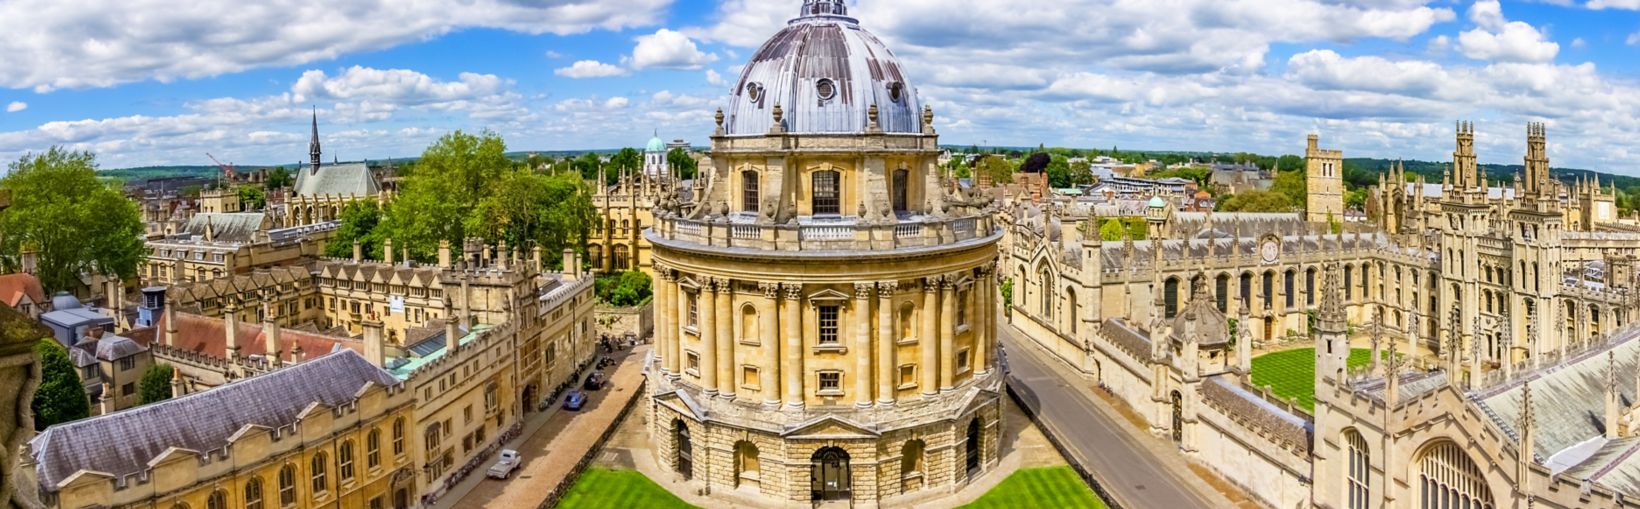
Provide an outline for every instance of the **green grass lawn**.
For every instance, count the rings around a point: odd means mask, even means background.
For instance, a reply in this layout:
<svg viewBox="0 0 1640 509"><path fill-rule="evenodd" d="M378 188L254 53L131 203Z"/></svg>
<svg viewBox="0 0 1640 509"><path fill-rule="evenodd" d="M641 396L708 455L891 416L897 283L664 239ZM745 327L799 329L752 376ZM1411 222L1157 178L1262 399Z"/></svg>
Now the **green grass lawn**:
<svg viewBox="0 0 1640 509"><path fill-rule="evenodd" d="M993 489L971 504L962 507L964 509L1105 509L1105 505L1069 466L1020 469L1005 479Z"/></svg>
<svg viewBox="0 0 1640 509"><path fill-rule="evenodd" d="M1310 412L1314 412L1314 357L1315 353L1313 347L1270 353L1252 359L1252 376L1254 385L1260 387L1269 386L1272 393L1286 399L1297 398L1299 406ZM1347 364L1351 369L1368 364L1371 358L1371 349L1352 349Z"/></svg>
<svg viewBox="0 0 1640 509"><path fill-rule="evenodd" d="M613 470L593 467L587 470L573 486L557 507L563 509L617 509L640 508L648 509L695 508L638 472L630 470Z"/></svg>

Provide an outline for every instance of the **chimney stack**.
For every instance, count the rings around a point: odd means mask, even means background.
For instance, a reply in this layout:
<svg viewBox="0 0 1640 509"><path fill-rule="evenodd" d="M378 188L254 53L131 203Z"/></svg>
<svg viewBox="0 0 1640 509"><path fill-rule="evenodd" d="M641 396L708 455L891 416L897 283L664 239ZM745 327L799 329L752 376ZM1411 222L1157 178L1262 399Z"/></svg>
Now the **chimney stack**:
<svg viewBox="0 0 1640 509"><path fill-rule="evenodd" d="M171 385L171 392L172 398L177 398L184 395L183 379L180 371L181 370L174 366L172 367L173 375L170 383Z"/></svg>
<svg viewBox="0 0 1640 509"><path fill-rule="evenodd" d="M496 255L499 260L499 262L495 264L499 270L504 272L508 270L511 262L508 248L506 240L502 239L496 252Z"/></svg>
<svg viewBox="0 0 1640 509"><path fill-rule="evenodd" d="M352 244L352 259L354 263L360 263L363 258L363 249L362 244L356 240Z"/></svg>
<svg viewBox="0 0 1640 509"><path fill-rule="evenodd" d="M393 243L391 238L389 238L384 240L383 247L384 245L384 260L385 264L390 266L394 264L394 260Z"/></svg>
<svg viewBox="0 0 1640 509"><path fill-rule="evenodd" d="M439 242L438 255L438 264L441 269L451 269L451 248L449 240L442 240Z"/></svg>
<svg viewBox="0 0 1640 509"><path fill-rule="evenodd" d="M238 321L237 317L238 307L230 302L224 306L224 315L225 337L226 353L230 361L238 361L241 357L241 348L237 331Z"/></svg>
<svg viewBox="0 0 1640 509"><path fill-rule="evenodd" d="M542 263L542 248L538 245L532 248L532 264L535 272L539 273L543 270Z"/></svg>
<svg viewBox="0 0 1640 509"><path fill-rule="evenodd" d="M565 278L570 279L579 279L578 273L579 268L576 262L576 254L574 250L566 248L563 252L563 262L562 272Z"/></svg>
<svg viewBox="0 0 1640 509"><path fill-rule="evenodd" d="M112 384L106 382L102 384L102 395L100 403L100 415L108 415L116 412L116 402Z"/></svg>
<svg viewBox="0 0 1640 509"><path fill-rule="evenodd" d="M460 331L458 325L457 318L454 313L454 307L447 299L445 303L446 319L446 353L453 352L459 347Z"/></svg>
<svg viewBox="0 0 1640 509"><path fill-rule="evenodd" d="M165 346L172 347L176 346L177 326L176 324L177 318L174 306L164 306L164 312L165 329L163 343Z"/></svg>
<svg viewBox="0 0 1640 509"><path fill-rule="evenodd" d="M273 315L270 307L264 304L264 311L263 330L265 338L265 350L264 355L275 369L280 366L281 360L280 340L281 330Z"/></svg>
<svg viewBox="0 0 1640 509"><path fill-rule="evenodd" d="M373 365L380 367L385 366L385 346L383 336L383 323L377 320L374 315L362 323L364 335L364 354L367 360Z"/></svg>

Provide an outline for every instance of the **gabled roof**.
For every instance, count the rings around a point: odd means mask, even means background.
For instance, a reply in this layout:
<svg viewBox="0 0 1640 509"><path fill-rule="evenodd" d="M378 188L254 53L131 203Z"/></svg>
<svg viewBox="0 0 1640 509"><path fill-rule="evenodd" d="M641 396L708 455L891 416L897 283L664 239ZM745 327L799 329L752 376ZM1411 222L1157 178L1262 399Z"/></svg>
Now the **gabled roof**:
<svg viewBox="0 0 1640 509"><path fill-rule="evenodd" d="M330 195L373 196L380 191L379 183L364 163L348 163L322 166L315 172L305 168L299 171L293 188L296 195L305 197Z"/></svg>
<svg viewBox="0 0 1640 509"><path fill-rule="evenodd" d="M11 274L0 275L0 303L13 307L17 307L25 296L37 306L43 306L48 302L39 279L34 275L26 273L15 273Z"/></svg>
<svg viewBox="0 0 1640 509"><path fill-rule="evenodd" d="M208 355L219 358L227 358L226 333L226 320L176 311L177 333L174 348ZM353 339L312 333L290 328L283 328L280 332L281 343L276 354L288 361L291 349L298 345L302 348L302 361L312 360L341 349L363 351L362 343ZM236 339L240 345L240 356L267 355L265 328L259 324L239 321L236 328ZM153 327L132 330L128 334L131 339L141 345L151 345L161 341L169 324L169 316L162 315Z"/></svg>
<svg viewBox="0 0 1640 509"><path fill-rule="evenodd" d="M258 233L262 231L267 219L265 213L255 212L253 213L200 213L193 216L184 228L186 235L202 238L206 235L208 225L214 242L246 243L254 242Z"/></svg>
<svg viewBox="0 0 1640 509"><path fill-rule="evenodd" d="M54 426L30 441L41 489L52 493L64 481L82 471L101 472L121 477L145 471L151 461L174 448L204 453L225 448L247 426L278 428L292 425L313 403L335 408L352 402L367 385L397 386L400 382L355 352L339 352L315 360L229 384L211 390L119 412Z"/></svg>

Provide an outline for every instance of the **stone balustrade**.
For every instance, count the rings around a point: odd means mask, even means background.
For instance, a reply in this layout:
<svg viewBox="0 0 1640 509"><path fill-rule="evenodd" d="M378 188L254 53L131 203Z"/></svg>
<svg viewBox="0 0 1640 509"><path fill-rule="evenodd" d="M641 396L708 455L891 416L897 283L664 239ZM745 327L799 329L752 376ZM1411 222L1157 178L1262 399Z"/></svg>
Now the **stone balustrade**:
<svg viewBox="0 0 1640 509"><path fill-rule="evenodd" d="M721 220L697 220L674 218L660 219L650 233L652 239L707 247L747 249L765 251L889 251L901 249L941 246L986 238L1000 233L991 214L982 214L944 219L928 218L879 223L862 223L849 221L770 225Z"/></svg>

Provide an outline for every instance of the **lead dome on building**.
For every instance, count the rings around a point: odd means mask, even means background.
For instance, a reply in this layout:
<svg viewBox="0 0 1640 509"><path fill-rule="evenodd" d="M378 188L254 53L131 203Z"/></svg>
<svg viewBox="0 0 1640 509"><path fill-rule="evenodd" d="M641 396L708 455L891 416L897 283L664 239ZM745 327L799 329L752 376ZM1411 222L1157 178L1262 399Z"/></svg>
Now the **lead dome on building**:
<svg viewBox="0 0 1640 509"><path fill-rule="evenodd" d="M808 0L799 16L758 51L738 83L727 113L718 111L710 155L688 193L666 193L644 238L651 242L657 316L655 357L649 364L650 423L657 461L687 486L732 498L750 494L750 505L840 500L868 507L907 507L948 495L995 469L1000 451L1002 374L996 356L997 244L1001 237L993 203L941 170L932 110L920 105L891 53L852 18L838 0Z"/></svg>
<svg viewBox="0 0 1640 509"><path fill-rule="evenodd" d="M847 16L847 8L841 0L810 0L804 3L800 15L762 45L747 63L733 89L725 132L729 135L754 135L768 133L774 125L773 110L778 106L782 111L782 130L793 133L860 133L869 129L871 106L877 106L880 130L891 133L921 133L919 99L904 74L899 60L878 38L860 26L858 19Z"/></svg>

